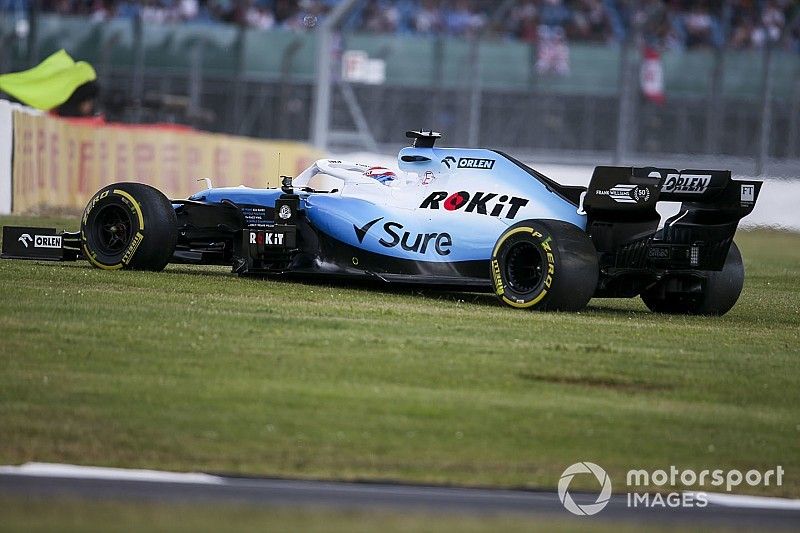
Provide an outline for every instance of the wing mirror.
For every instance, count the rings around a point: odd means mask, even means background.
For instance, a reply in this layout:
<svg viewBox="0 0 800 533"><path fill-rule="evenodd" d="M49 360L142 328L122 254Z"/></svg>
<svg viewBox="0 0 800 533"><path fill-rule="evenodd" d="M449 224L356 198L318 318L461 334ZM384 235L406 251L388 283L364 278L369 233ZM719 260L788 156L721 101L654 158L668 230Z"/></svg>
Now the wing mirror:
<svg viewBox="0 0 800 533"><path fill-rule="evenodd" d="M419 155L404 155L400 157L403 162L413 163L428 162L432 160L427 157Z"/></svg>

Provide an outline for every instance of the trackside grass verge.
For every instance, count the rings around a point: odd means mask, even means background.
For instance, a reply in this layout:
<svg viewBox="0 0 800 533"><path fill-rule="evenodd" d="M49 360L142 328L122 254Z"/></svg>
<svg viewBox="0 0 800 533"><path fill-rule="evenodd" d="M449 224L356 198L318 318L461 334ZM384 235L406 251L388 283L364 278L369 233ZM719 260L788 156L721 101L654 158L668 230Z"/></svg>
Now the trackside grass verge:
<svg viewBox="0 0 800 533"><path fill-rule="evenodd" d="M620 492L628 469L768 469L782 464L786 472L783 487L739 487L736 492L800 497L800 235L751 231L738 235L748 275L739 305L723 318L654 315L635 300L594 300L587 311L575 314L519 312L500 306L491 296L378 290L236 278L223 269L171 266L165 273L103 272L82 263L58 264L0 260L0 464L35 461L337 479L389 479L435 483L553 488L566 465L587 460L605 467ZM76 227L77 221L4 217L0 223Z"/></svg>

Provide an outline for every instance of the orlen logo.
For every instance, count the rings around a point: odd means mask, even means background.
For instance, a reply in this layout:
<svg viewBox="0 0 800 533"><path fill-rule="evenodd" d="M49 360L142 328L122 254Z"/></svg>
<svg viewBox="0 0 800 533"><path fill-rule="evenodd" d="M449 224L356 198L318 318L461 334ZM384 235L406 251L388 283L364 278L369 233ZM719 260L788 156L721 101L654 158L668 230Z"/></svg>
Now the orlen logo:
<svg viewBox="0 0 800 533"><path fill-rule="evenodd" d="M667 178L662 186L661 191L671 193L682 193L701 194L706 191L711 180L711 175L679 174L668 174Z"/></svg>
<svg viewBox="0 0 800 533"><path fill-rule="evenodd" d="M463 169L481 169L490 170L494 167L495 160L491 159L475 158L460 158L458 162L458 168Z"/></svg>
<svg viewBox="0 0 800 533"><path fill-rule="evenodd" d="M421 203L420 208L437 210L441 207L448 211L456 211L462 209L466 212L470 212L497 217L504 215L508 219L513 219L517 216L519 209L529 204L527 199L494 193L460 191L449 195L444 191L437 191L432 193Z"/></svg>
<svg viewBox="0 0 800 533"><path fill-rule="evenodd" d="M29 245L29 243L33 241L33 239L30 235L26 233L21 235L18 239L18 241L22 243L27 249Z"/></svg>
<svg viewBox="0 0 800 533"><path fill-rule="evenodd" d="M39 248L61 248L61 244L62 238L59 236L48 236L36 235L34 241L34 247Z"/></svg>

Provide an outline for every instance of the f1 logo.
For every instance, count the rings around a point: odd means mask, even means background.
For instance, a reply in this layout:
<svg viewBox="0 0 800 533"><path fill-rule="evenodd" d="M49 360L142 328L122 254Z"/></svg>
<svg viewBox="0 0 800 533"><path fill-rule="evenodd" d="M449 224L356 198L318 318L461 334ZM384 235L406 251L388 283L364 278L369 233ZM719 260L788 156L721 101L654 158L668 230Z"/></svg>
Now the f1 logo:
<svg viewBox="0 0 800 533"><path fill-rule="evenodd" d="M754 191L755 187L751 184L741 184L741 202L754 202Z"/></svg>

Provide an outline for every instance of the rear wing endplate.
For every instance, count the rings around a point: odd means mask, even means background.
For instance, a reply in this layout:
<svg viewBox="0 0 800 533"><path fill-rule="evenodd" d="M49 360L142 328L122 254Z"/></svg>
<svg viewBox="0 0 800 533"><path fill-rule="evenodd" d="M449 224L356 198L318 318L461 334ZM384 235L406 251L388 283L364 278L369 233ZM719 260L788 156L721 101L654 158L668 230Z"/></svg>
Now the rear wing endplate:
<svg viewBox="0 0 800 533"><path fill-rule="evenodd" d="M615 253L620 266L637 267L691 268L717 270L722 266L740 219L752 212L761 189L762 181L733 179L729 170L672 169L653 167L624 167L600 166L595 169L583 202L583 209L587 215L587 229L599 251ZM681 206L678 214L665 221L663 229L656 232L660 219L655 205L660 201L680 202ZM692 261L683 262L683 250L692 248L703 252L692 252Z"/></svg>

